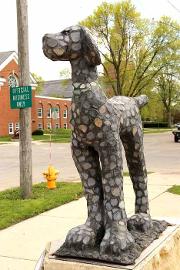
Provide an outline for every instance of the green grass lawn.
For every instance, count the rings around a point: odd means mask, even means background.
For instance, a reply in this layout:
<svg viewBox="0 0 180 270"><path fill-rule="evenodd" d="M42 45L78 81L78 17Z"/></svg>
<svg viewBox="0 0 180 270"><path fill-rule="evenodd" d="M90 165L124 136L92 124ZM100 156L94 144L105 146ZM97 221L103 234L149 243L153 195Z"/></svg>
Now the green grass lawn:
<svg viewBox="0 0 180 270"><path fill-rule="evenodd" d="M11 141L11 137L9 136L3 136L1 137L0 138L0 142L7 142Z"/></svg>
<svg viewBox="0 0 180 270"><path fill-rule="evenodd" d="M163 133L168 131L172 131L171 130L170 128L144 128L143 130L144 134L157 133Z"/></svg>
<svg viewBox="0 0 180 270"><path fill-rule="evenodd" d="M65 143L70 142L71 138L71 130L69 129L65 129L61 128L59 129L55 129L50 132L52 132L51 137L51 141L54 142ZM50 140L50 133L49 135L50 130L45 130L44 135L34 135L32 136L32 140L39 140L43 142L49 142Z"/></svg>
<svg viewBox="0 0 180 270"><path fill-rule="evenodd" d="M52 134L51 137L51 141L54 143L58 142L59 143L67 143L71 141L71 139L70 135L66 134L68 135L64 135ZM44 142L49 142L50 140L50 135L48 134L44 134L46 135L33 135L32 138L33 141L37 141L36 140Z"/></svg>
<svg viewBox="0 0 180 270"><path fill-rule="evenodd" d="M67 143L71 141L71 138L69 134L64 134L60 135L56 134L52 134L51 137L51 141L54 143L58 142L59 143ZM32 141L36 141L49 142L50 140L50 135L48 134L44 134L46 135L32 135ZM10 142L11 141L11 137L7 136L2 136L4 137L0 137L0 143L6 142Z"/></svg>
<svg viewBox="0 0 180 270"><path fill-rule="evenodd" d="M83 194L81 183L65 183L57 182L57 188L53 190L46 189L46 183L37 184L33 186L33 194L32 199L24 200L20 199L20 188L16 188L10 189L0 192L0 229L3 229L7 227L17 223L21 221L39 214L50 209L54 208L76 199L80 198Z"/></svg>
<svg viewBox="0 0 180 270"><path fill-rule="evenodd" d="M169 189L168 190L169 192L175 194L180 195L180 185L175 185L173 186Z"/></svg>

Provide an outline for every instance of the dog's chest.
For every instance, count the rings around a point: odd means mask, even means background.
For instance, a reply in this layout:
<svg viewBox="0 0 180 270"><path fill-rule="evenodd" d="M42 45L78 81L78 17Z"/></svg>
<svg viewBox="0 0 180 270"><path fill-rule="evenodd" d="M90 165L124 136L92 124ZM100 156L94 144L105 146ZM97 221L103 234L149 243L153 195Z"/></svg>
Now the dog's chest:
<svg viewBox="0 0 180 270"><path fill-rule="evenodd" d="M72 130L73 130L73 134L79 138L79 141L83 139L83 138L86 139L92 140L94 137L94 135L89 135L89 133L92 134L90 133L96 134L96 130L95 119L99 119L100 122L99 113L97 109L92 107L90 103L87 101L86 101L82 103L72 103L71 110L71 117L70 121Z"/></svg>
<svg viewBox="0 0 180 270"><path fill-rule="evenodd" d="M103 104L98 108L91 104L86 101L87 102L83 102L83 104L77 103L72 102L71 113L71 119L70 121L72 130L73 138L78 141L86 144L95 145L106 139L112 140L114 137L113 133L116 133L117 137L116 139L118 139L118 131L117 133L118 128L117 117L113 117L113 115L109 113L108 109L106 105L107 104Z"/></svg>

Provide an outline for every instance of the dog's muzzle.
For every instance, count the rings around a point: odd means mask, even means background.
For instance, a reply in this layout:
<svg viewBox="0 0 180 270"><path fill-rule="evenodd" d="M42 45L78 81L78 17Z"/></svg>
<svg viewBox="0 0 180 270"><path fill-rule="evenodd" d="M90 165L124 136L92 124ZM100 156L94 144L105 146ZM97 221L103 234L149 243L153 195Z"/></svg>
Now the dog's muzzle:
<svg viewBox="0 0 180 270"><path fill-rule="evenodd" d="M59 46L58 42L54 37L54 36L50 34L45 34L42 40L43 42L43 51L45 55L45 56L54 61L60 60L60 59L56 57L61 57L66 51L65 47L63 47Z"/></svg>
<svg viewBox="0 0 180 270"><path fill-rule="evenodd" d="M43 38L43 45L45 43L48 47L53 48L57 46L58 44L57 40L51 35L49 34L45 34Z"/></svg>

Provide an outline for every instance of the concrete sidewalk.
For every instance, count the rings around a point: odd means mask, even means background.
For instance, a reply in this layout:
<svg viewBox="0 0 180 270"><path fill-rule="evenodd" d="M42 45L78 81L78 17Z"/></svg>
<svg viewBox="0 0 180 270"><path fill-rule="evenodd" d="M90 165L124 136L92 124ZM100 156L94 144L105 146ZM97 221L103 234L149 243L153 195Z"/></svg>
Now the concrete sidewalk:
<svg viewBox="0 0 180 270"><path fill-rule="evenodd" d="M80 200L72 202L60 207L51 210L32 218L0 231L0 270L33 270L40 255L44 249L47 242L59 239L64 239L69 229L84 222L86 218L86 202L84 198L81 198ZM155 173L149 175L149 193L151 214L153 218L156 217L171 217L173 222L180 217L180 196L165 192L168 188L175 184L180 186L180 175L173 174L167 175ZM126 207L128 216L133 214L134 204L134 195L131 183L128 177L124 181L124 188Z"/></svg>

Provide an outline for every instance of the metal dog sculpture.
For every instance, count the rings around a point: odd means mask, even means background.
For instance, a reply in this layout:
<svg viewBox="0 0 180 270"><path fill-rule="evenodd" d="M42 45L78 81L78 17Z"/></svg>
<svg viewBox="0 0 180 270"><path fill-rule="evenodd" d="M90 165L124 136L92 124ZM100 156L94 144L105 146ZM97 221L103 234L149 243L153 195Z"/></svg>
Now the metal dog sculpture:
<svg viewBox="0 0 180 270"><path fill-rule="evenodd" d="M70 230L65 241L64 246L75 250L82 250L95 247L99 244L100 254L120 255L122 251L126 250L135 242L129 230L135 228L142 231L146 231L153 226L149 213L149 207L147 187L147 175L143 150L143 138L141 121L139 113L139 108L145 105L149 99L144 95L133 98L130 97L118 96L108 99L103 92L97 82L97 65L101 64L100 54L97 47L90 34L84 27L78 26L72 26L56 34L46 34L43 38L43 51L46 57L54 61L70 61L72 69L73 93L71 109L72 143L72 155L76 166L80 175L87 201L88 215L87 221L83 224ZM135 193L135 215L127 220L124 201L123 187L122 148L121 141L124 147L130 175Z"/></svg>

